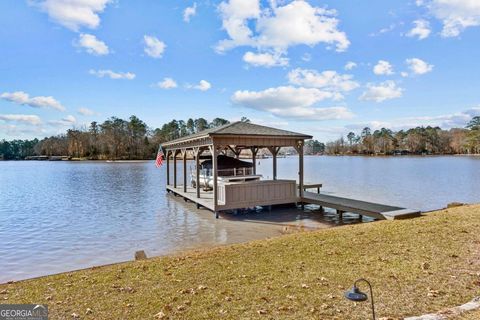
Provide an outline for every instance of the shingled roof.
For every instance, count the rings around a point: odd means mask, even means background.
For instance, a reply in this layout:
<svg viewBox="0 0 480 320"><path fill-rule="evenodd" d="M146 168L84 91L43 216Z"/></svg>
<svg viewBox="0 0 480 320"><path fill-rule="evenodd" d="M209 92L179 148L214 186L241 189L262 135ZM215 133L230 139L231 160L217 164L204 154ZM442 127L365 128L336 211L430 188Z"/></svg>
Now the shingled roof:
<svg viewBox="0 0 480 320"><path fill-rule="evenodd" d="M288 138L311 139L312 136L300 133L279 129L255 124L247 122L237 121L221 126L204 130L197 133L166 142L164 145L169 145L190 140L201 139L201 138L219 136L257 136L280 137Z"/></svg>

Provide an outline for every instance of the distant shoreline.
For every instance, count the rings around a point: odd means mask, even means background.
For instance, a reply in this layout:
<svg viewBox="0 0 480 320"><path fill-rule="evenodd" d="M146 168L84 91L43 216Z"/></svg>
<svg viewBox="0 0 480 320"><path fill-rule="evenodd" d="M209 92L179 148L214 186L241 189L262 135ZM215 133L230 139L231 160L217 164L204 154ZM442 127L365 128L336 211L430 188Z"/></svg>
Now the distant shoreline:
<svg viewBox="0 0 480 320"><path fill-rule="evenodd" d="M415 154L395 155L373 154L372 155L362 154L323 154L321 155L304 155L307 156L330 156L335 157L339 156L340 157L344 156L349 157L347 156L354 157L371 157L388 158L393 157L391 158L412 157L434 157L451 156L476 157L480 157L480 154L424 154L426 155L419 154Z"/></svg>
<svg viewBox="0 0 480 320"><path fill-rule="evenodd" d="M16 159L6 160L0 159L0 161L11 162L16 162L20 161L31 162L35 161L38 162L96 162L117 163L137 163L150 162L154 161L154 159L132 160L116 160L94 159L83 159L57 160L41 159L43 160L35 159L22 159L14 160Z"/></svg>
<svg viewBox="0 0 480 320"><path fill-rule="evenodd" d="M355 157L378 158L391 158L414 157L444 157L448 156L457 157L480 157L480 154L427 154L423 155L419 154L392 155L376 154L369 155L365 154L305 154L305 156L310 157L318 157L322 156L333 157ZM44 158L42 159L0 159L0 161L37 161L60 162L58 161L67 162L96 162L119 163L137 163L150 162L156 159L127 159L123 160L95 159L83 159L78 158L64 159L52 159ZM272 159L271 155L266 157L258 157L255 159L259 160ZM290 155L286 156L278 157L278 159L283 158L295 157L298 155ZM188 157L187 160L190 161L194 160L194 158ZM241 157L241 159L250 159L252 158L246 157ZM177 160L181 160L181 158L177 156ZM174 160L171 157L170 160Z"/></svg>

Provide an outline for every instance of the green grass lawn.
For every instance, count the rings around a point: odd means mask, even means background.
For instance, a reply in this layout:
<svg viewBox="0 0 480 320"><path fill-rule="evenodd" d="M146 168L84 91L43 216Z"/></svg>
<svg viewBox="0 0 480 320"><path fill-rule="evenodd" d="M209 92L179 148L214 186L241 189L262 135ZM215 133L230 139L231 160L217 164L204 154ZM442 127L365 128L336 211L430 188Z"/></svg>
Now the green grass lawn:
<svg viewBox="0 0 480 320"><path fill-rule="evenodd" d="M49 305L51 319L71 319L73 314L85 319L152 319L156 317L166 319L369 319L369 303L353 303L344 299L343 294L357 277L365 277L373 283L378 317L396 318L427 313L462 304L480 294L480 206L465 206L437 212L421 218L399 221L383 221L287 235L276 238L182 254L114 265L8 284L0 285L0 298L2 303L44 303Z"/></svg>

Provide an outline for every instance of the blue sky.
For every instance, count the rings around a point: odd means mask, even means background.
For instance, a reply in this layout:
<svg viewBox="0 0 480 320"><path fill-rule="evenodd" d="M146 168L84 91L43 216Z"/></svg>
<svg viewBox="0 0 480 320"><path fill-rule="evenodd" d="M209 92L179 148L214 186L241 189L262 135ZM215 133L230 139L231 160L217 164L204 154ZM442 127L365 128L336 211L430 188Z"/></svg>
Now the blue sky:
<svg viewBox="0 0 480 320"><path fill-rule="evenodd" d="M204 117L211 121L215 116L237 121L244 115L254 122L312 134L315 138L326 141L366 126L376 129L383 126L399 129L420 125L438 125L444 128L463 126L473 115L480 115L480 2L464 0L369 1L367 6L364 1L269 1L247 0L204 1L48 0L6 0L0 3L0 139L41 137L60 133L71 127L82 127L93 121L102 121L113 115L126 118L134 113L154 128L170 120Z"/></svg>

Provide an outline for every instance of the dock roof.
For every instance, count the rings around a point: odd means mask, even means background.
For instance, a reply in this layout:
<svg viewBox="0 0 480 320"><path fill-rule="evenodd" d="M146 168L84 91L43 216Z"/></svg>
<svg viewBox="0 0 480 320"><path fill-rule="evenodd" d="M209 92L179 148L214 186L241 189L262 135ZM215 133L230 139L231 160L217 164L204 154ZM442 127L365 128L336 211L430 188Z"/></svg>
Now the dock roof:
<svg viewBox="0 0 480 320"><path fill-rule="evenodd" d="M162 144L163 147L170 147L176 145L207 138L220 137L229 137L238 136L246 138L251 137L259 138L266 137L271 138L298 139L303 140L312 138L312 136L300 133L260 125L247 122L237 121L221 126L204 130L193 134L175 139Z"/></svg>

